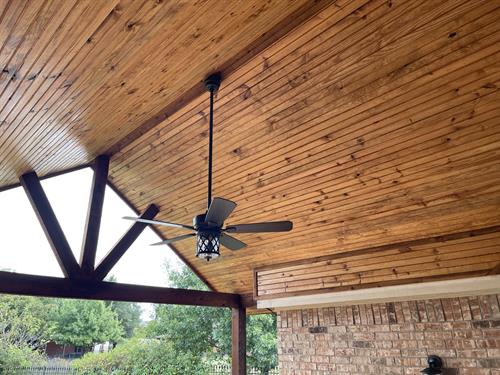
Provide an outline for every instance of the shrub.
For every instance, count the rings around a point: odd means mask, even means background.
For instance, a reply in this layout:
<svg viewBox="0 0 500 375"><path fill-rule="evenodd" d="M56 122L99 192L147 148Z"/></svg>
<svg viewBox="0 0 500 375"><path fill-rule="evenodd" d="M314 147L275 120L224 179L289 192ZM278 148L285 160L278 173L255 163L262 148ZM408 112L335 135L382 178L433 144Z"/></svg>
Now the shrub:
<svg viewBox="0 0 500 375"><path fill-rule="evenodd" d="M40 366L46 362L46 357L36 350L34 350L27 345L19 346L0 341L0 373L8 373L8 369L20 367Z"/></svg>
<svg viewBox="0 0 500 375"><path fill-rule="evenodd" d="M205 371L205 365L195 358L188 352L176 352L172 345L168 342L164 341L137 339L132 339L121 344L111 351L107 353L89 353L80 359L73 361L72 366L80 375L102 375L106 374L119 375L140 375L144 374L157 375L164 374L168 375L193 374L203 374Z"/></svg>

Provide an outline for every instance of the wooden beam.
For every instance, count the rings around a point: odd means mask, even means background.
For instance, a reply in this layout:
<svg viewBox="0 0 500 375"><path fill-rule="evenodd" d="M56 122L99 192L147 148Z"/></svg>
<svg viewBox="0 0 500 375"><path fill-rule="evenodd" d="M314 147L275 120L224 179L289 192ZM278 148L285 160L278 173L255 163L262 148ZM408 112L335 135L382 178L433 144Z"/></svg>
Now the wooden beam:
<svg viewBox="0 0 500 375"><path fill-rule="evenodd" d="M110 159L108 155L99 155L94 162L94 174L93 178L86 223L83 239L80 263L82 270L85 275L90 275L94 270L96 253L100 227L107 180L109 167L109 161Z"/></svg>
<svg viewBox="0 0 500 375"><path fill-rule="evenodd" d="M45 174L45 175L38 176L40 180L43 180L62 175L83 169L87 168L91 166L90 164L82 164L74 167L68 168L54 172ZM7 191L16 188L21 187L21 183L14 183L9 185L1 186L0 189L0 193L4 191Z"/></svg>
<svg viewBox="0 0 500 375"><path fill-rule="evenodd" d="M53 277L29 275L0 271L0 293L48 297L105 300L167 304L236 308L240 307L240 296L236 294L157 287L134 285L100 281L84 280L73 280Z"/></svg>
<svg viewBox="0 0 500 375"><path fill-rule="evenodd" d="M405 285L399 285L375 288L369 288L331 293L325 293L261 300L257 301L257 308L262 309L285 309L314 308L318 307L389 302L458 297L495 294L500 292L500 275L494 275L452 280L416 283Z"/></svg>
<svg viewBox="0 0 500 375"><path fill-rule="evenodd" d="M245 308L233 308L232 311L232 375L246 375L246 312Z"/></svg>
<svg viewBox="0 0 500 375"><path fill-rule="evenodd" d="M102 260L93 273L93 278L97 280L103 280L109 272L129 248L142 232L146 228L147 224L135 222L117 243ZM148 206L148 207L140 217L144 219L153 219L159 211L159 209L156 205L152 204Z"/></svg>
<svg viewBox="0 0 500 375"><path fill-rule="evenodd" d="M46 195L35 172L31 172L21 176L20 181L34 210L60 266L63 273L66 277L73 278L81 277L81 270L77 262Z"/></svg>

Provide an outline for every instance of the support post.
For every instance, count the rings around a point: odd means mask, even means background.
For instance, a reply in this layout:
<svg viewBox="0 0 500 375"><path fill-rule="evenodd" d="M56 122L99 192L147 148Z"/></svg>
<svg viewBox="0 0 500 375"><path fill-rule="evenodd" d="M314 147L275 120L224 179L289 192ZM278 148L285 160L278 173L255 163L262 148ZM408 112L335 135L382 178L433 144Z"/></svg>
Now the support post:
<svg viewBox="0 0 500 375"><path fill-rule="evenodd" d="M107 181L109 166L109 156L105 155L99 155L94 162L94 174L93 178L86 223L83 240L80 262L82 270L85 275L89 275L94 271L96 254L104 200L105 192Z"/></svg>
<svg viewBox="0 0 500 375"><path fill-rule="evenodd" d="M147 224L139 222L135 222L117 243L107 254L96 268L92 275L94 280L103 280L109 272L129 248L142 232L146 228ZM148 206L148 207L140 217L144 219L152 220L160 210L156 205L152 204Z"/></svg>
<svg viewBox="0 0 500 375"><path fill-rule="evenodd" d="M66 278L77 278L81 276L81 270L77 262L47 197L41 185L39 178L35 172L31 172L20 176L20 182L24 189L42 227L50 245L55 255L61 269Z"/></svg>
<svg viewBox="0 0 500 375"><path fill-rule="evenodd" d="M237 308L232 308L232 375L246 375L246 309L241 307Z"/></svg>

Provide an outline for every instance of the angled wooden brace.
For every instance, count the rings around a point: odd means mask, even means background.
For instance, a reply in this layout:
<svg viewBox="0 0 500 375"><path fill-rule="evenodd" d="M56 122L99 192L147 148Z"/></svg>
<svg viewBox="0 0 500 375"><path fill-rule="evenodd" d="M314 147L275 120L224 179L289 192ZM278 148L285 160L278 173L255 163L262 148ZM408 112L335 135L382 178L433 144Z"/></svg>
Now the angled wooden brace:
<svg viewBox="0 0 500 375"><path fill-rule="evenodd" d="M103 280L109 272L119 260L147 226L147 224L135 222L130 228L116 244L108 253L96 268L92 275L95 280ZM156 205L152 204L148 206L148 207L140 217L144 219L152 220L160 210Z"/></svg>
<svg viewBox="0 0 500 375"><path fill-rule="evenodd" d="M47 197L41 185L39 178L35 172L31 172L21 176L20 181L26 193L40 223L65 277L73 279L81 277L81 270L79 265L76 260L67 240L63 232Z"/></svg>

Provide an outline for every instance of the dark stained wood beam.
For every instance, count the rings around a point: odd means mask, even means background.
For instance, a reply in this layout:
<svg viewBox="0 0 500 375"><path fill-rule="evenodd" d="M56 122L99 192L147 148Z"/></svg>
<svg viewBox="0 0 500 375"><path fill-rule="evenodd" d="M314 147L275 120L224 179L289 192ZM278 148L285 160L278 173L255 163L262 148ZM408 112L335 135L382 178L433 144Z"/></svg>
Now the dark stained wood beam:
<svg viewBox="0 0 500 375"><path fill-rule="evenodd" d="M54 177L55 177L83 169L92 166L89 164L82 164L77 166L65 169L39 176L38 176L40 180L48 179ZM16 188L21 187L21 183L15 183L13 184L6 185L4 186L0 186L0 192L7 191Z"/></svg>
<svg viewBox="0 0 500 375"><path fill-rule="evenodd" d="M100 281L84 280L73 280L53 277L29 275L0 271L0 293L48 297L105 300L167 304L240 308L240 296L236 294L157 287L134 285Z"/></svg>
<svg viewBox="0 0 500 375"><path fill-rule="evenodd" d="M77 262L66 238L44 191L41 185L39 178L35 172L31 172L21 176L20 181L36 214L64 275L70 278L77 278L81 276L81 270Z"/></svg>
<svg viewBox="0 0 500 375"><path fill-rule="evenodd" d="M241 308L233 308L232 311L232 375L246 375L246 312L245 308L239 307Z"/></svg>
<svg viewBox="0 0 500 375"><path fill-rule="evenodd" d="M93 278L97 280L103 280L110 271L147 226L147 224L135 222L111 250L107 254L96 268L92 275ZM144 219L153 219L159 211L159 209L156 205L152 204L148 206L148 207L140 217Z"/></svg>
<svg viewBox="0 0 500 375"><path fill-rule="evenodd" d="M84 232L81 255L80 265L84 274L89 275L94 271L96 254L104 200L109 168L109 161L110 159L108 155L99 155L94 162L94 173L88 210L86 224Z"/></svg>

